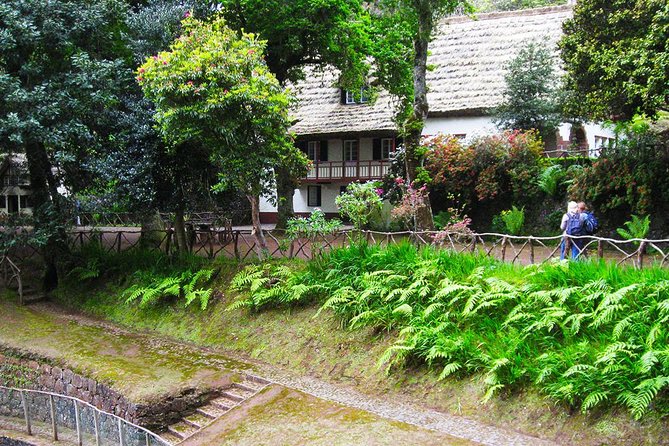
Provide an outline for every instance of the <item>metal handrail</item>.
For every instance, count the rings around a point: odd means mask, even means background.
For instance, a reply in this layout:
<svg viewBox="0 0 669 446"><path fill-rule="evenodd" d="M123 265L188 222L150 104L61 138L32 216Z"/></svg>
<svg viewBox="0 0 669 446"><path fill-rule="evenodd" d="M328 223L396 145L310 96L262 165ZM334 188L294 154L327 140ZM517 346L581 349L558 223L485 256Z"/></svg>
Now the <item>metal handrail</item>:
<svg viewBox="0 0 669 446"><path fill-rule="evenodd" d="M157 434L147 429L126 420L116 415L101 410L89 403L74 397L51 392L0 386L0 390L20 392L26 426L27 435L32 435L31 419L29 406L25 397L26 394L37 394L49 397L50 405L50 413L52 424L52 431L54 440L58 441L58 433L55 418L54 397L61 398L73 401L75 409L75 423L77 432L78 444L82 444L82 435L79 417L79 407L82 406L92 409L95 417L95 426L96 444L101 444L100 438L99 419L100 415L104 415L116 419L119 432L119 446L126 446L123 436L123 426L129 426L142 432L145 434L146 446L151 446L151 438L166 446L171 446L171 443L165 440Z"/></svg>
<svg viewBox="0 0 669 446"><path fill-rule="evenodd" d="M21 271L15 263L14 264L8 256L4 255L0 258L0 268L2 268L2 275L3 281L6 287L8 287L14 278L17 283L17 289L19 297L19 301L20 305L24 305L23 296L23 287L21 277ZM13 274L8 278L8 268Z"/></svg>

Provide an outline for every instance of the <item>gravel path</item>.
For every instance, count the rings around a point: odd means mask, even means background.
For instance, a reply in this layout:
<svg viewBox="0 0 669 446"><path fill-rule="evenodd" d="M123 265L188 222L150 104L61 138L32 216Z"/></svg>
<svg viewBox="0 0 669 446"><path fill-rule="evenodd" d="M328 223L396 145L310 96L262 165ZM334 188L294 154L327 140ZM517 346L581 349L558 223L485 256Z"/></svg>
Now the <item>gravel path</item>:
<svg viewBox="0 0 669 446"><path fill-rule="evenodd" d="M556 446L556 443L488 425L462 417L452 415L403 403L367 396L353 389L328 383L312 377L296 377L284 371L261 366L264 378L287 387L295 389L314 396L358 409L362 409L386 418L441 432L452 436L491 446Z"/></svg>

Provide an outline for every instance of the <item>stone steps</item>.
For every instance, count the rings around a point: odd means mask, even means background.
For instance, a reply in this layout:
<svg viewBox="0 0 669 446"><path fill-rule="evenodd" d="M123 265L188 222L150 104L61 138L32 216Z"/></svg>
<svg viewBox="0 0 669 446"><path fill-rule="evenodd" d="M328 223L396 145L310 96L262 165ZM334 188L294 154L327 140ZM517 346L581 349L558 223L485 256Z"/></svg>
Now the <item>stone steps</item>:
<svg viewBox="0 0 669 446"><path fill-rule="evenodd" d="M209 425L235 407L252 397L266 387L270 382L254 376L246 375L241 382L233 384L221 392L218 397L211 400L206 404L195 409L195 413L183 418L178 422L169 426L166 432L161 434L162 438L174 445L183 441Z"/></svg>

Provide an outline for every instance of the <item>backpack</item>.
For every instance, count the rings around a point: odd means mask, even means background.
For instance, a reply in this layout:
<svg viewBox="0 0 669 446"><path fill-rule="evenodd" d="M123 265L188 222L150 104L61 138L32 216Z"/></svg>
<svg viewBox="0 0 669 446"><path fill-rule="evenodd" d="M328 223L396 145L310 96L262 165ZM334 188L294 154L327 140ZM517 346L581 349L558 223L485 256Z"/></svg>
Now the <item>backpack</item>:
<svg viewBox="0 0 669 446"><path fill-rule="evenodd" d="M583 225L585 231L587 235L592 235L597 232L599 228L599 224L597 218L592 213L588 212L585 215L585 219Z"/></svg>
<svg viewBox="0 0 669 446"><path fill-rule="evenodd" d="M568 214L568 219L566 229L566 235L578 236L583 235L582 227L582 223L580 217L578 213L574 214Z"/></svg>

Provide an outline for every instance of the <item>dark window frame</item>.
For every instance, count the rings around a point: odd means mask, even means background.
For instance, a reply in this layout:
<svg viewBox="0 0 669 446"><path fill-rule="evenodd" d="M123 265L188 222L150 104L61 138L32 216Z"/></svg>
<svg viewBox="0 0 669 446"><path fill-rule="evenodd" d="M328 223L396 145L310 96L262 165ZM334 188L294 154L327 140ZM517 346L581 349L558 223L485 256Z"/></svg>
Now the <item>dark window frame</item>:
<svg viewBox="0 0 669 446"><path fill-rule="evenodd" d="M320 185L311 185L307 187L307 206L312 207L318 207L322 205L322 189Z"/></svg>
<svg viewBox="0 0 669 446"><path fill-rule="evenodd" d="M359 140L343 140L343 148L342 159L346 162L355 162L359 161L360 151L360 145ZM351 154L355 153L355 157L352 159L348 159L347 152L348 148L353 149L356 151L351 150ZM354 147L347 147L347 143L354 143Z"/></svg>

